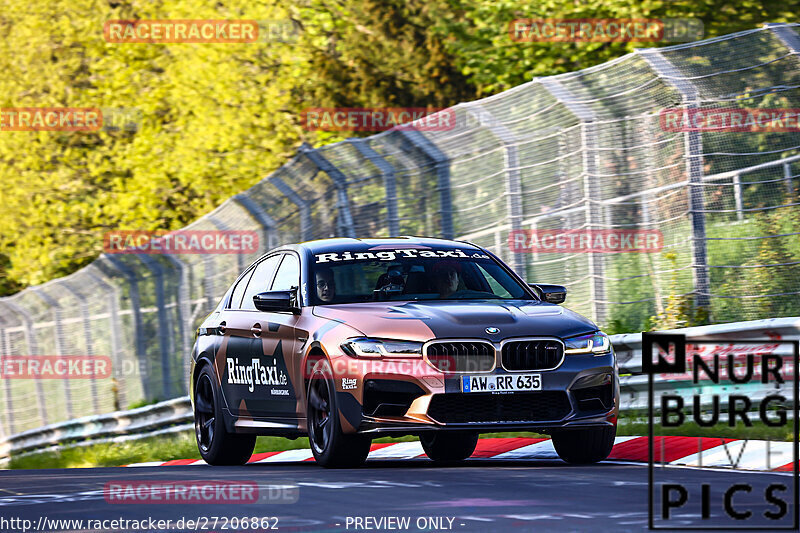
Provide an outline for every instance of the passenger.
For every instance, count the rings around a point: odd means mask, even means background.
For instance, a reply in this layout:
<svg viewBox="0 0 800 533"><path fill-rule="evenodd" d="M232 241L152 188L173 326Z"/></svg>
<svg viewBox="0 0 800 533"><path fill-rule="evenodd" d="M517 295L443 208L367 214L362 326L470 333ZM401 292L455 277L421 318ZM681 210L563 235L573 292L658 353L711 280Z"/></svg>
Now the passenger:
<svg viewBox="0 0 800 533"><path fill-rule="evenodd" d="M333 273L329 268L321 268L316 270L315 274L316 284L316 292L319 299L325 303L332 303L335 297L335 285Z"/></svg>

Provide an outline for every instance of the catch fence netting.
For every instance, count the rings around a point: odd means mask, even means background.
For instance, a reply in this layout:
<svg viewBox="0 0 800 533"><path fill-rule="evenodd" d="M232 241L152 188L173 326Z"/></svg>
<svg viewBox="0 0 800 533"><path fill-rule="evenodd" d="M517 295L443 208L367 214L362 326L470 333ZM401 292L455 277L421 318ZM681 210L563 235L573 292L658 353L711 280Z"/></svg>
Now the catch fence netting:
<svg viewBox="0 0 800 533"><path fill-rule="evenodd" d="M800 38L796 24L782 24L672 47L641 50L605 64L571 73L538 79L492 97L451 107L455 127L440 130L398 129L317 148L303 146L285 166L190 225L186 230L257 230L260 250L247 254L106 254L76 273L0 300L0 355L84 355L111 358L111 376L100 379L1 379L0 433L6 436L46 424L186 394L189 356L195 329L236 277L255 257L280 244L336 236L371 237L418 235L463 239L488 248L530 281L563 284L570 291L566 306L590 317L610 332L640 331L646 328L800 315L800 269L800 136L796 121L783 132L767 129L685 131L669 123L667 110L694 111L800 108ZM662 248L644 253L607 253L515 246L549 230L622 230L660 232Z"/></svg>

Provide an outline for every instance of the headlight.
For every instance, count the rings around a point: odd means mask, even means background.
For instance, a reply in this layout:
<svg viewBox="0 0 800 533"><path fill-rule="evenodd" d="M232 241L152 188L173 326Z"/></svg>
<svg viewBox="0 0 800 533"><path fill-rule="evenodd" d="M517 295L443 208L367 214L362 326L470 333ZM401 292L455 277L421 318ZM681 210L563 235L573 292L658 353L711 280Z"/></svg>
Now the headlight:
<svg viewBox="0 0 800 533"><path fill-rule="evenodd" d="M349 340L341 345L345 353L352 356L369 358L392 357L407 357L412 358L421 356L422 343L418 342L394 340L362 338L349 339Z"/></svg>
<svg viewBox="0 0 800 533"><path fill-rule="evenodd" d="M584 354L588 353L599 354L604 354L609 352L611 348L609 337L605 334L601 332L568 339L565 339L566 354Z"/></svg>

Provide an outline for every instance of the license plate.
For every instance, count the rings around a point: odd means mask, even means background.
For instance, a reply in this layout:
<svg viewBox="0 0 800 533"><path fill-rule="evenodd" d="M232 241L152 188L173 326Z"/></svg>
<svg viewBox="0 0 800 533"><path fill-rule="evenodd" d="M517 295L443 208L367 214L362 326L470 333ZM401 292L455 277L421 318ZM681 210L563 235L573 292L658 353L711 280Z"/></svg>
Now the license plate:
<svg viewBox="0 0 800 533"><path fill-rule="evenodd" d="M462 376L462 392L466 393L483 392L513 392L541 390L541 374L536 373L534 374L491 375Z"/></svg>

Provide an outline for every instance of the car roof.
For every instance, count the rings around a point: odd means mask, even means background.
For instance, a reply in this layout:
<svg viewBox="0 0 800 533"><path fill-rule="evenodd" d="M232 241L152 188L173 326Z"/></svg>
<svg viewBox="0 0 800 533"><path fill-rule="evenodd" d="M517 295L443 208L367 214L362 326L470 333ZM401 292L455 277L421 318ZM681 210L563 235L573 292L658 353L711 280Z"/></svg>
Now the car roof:
<svg viewBox="0 0 800 533"><path fill-rule="evenodd" d="M408 236L401 237L360 239L354 238L333 238L308 241L294 245L289 245L288 248L297 250L304 249L312 253L321 253L341 251L365 251L383 248L388 249L418 247L428 247L440 249L445 248L458 248L468 250L481 250L478 246L467 242L435 238Z"/></svg>

